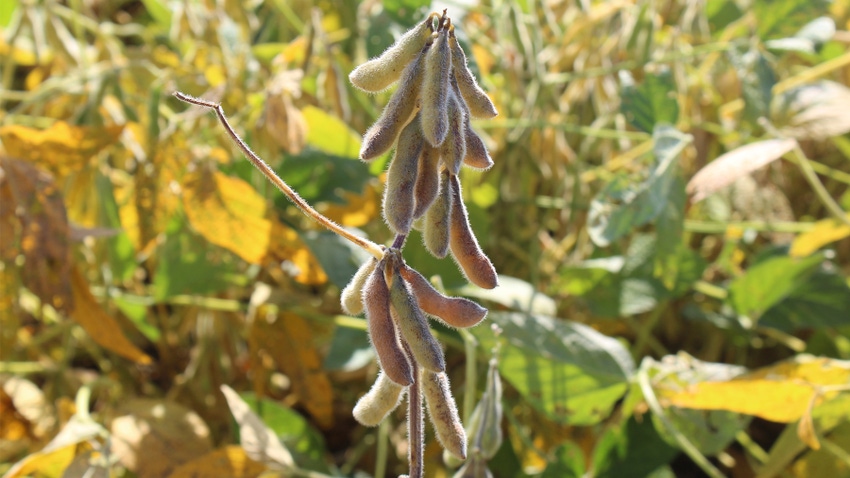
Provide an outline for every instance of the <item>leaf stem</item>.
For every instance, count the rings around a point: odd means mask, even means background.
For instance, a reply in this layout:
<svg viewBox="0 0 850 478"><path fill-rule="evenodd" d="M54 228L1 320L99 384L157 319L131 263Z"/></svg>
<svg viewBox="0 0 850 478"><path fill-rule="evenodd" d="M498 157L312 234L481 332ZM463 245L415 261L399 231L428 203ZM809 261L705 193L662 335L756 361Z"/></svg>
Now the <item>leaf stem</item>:
<svg viewBox="0 0 850 478"><path fill-rule="evenodd" d="M364 238L354 235L317 211L291 188L272 170L270 166L255 153L250 148L235 131L229 122L220 104L193 97L178 91L173 95L181 101L214 110L220 122L224 127L229 135L250 162L271 182L295 204L306 215L331 231L343 237L380 260L384 253L383 247Z"/></svg>

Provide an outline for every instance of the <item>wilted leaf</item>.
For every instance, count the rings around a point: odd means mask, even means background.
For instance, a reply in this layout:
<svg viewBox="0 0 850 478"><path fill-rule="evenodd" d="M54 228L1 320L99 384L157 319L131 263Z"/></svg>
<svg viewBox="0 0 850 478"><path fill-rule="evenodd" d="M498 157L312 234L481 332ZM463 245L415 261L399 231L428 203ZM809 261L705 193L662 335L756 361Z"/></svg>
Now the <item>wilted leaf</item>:
<svg viewBox="0 0 850 478"><path fill-rule="evenodd" d="M268 133L284 151L290 154L299 154L307 142L308 126L301 111L294 106L290 92L284 89L269 90L266 97L264 117L264 125Z"/></svg>
<svg viewBox="0 0 850 478"><path fill-rule="evenodd" d="M113 317L106 313L91 293L87 281L76 267L72 267L70 280L74 303L74 307L70 316L82 327L97 344L115 353L140 364L150 364L152 359L126 338L120 326Z"/></svg>
<svg viewBox="0 0 850 478"><path fill-rule="evenodd" d="M790 257L805 257L815 252L822 247L828 244L850 237L850 226L834 218L828 218L816 222L812 229L797 236L794 240L789 251ZM850 213L846 216L850 219Z"/></svg>
<svg viewBox="0 0 850 478"><path fill-rule="evenodd" d="M505 344L500 350L499 372L509 382L536 408L557 422L578 425L595 424L607 417L611 409L628 388L628 381L634 371L634 364L628 351L615 339L605 336L586 326L545 316L516 313L492 312L487 317L503 330ZM489 327L477 327L469 330L481 341L481 350L489 350L498 341Z"/></svg>
<svg viewBox="0 0 850 478"><path fill-rule="evenodd" d="M681 390L662 391L658 393L675 406L703 410L725 410L760 417L767 420L784 423L792 422L801 418L806 411L813 396L819 387L835 385L846 385L850 379L850 362L839 360L801 355L794 358L732 378L731 380L698 382ZM821 403L835 396L839 392L828 392L816 403Z"/></svg>
<svg viewBox="0 0 850 478"><path fill-rule="evenodd" d="M797 138L819 140L842 135L850 131L850 109L841 107L850 101L850 89L841 84L829 81L820 81L800 86L784 92L776 98L772 107L774 120L781 129L782 133Z"/></svg>
<svg viewBox="0 0 850 478"><path fill-rule="evenodd" d="M333 391L329 380L322 366L322 361L316 349L314 334L305 319L288 312L278 312L277 307L261 304L253 315L252 325L248 337L249 347L253 357L267 356L272 358L278 369L290 379L293 391L301 403L323 428L329 428L333 423Z"/></svg>
<svg viewBox="0 0 850 478"><path fill-rule="evenodd" d="M266 471L266 467L250 458L242 447L234 445L227 445L212 452L183 464L170 473L169 478L215 478L225 476L235 478L254 478Z"/></svg>
<svg viewBox="0 0 850 478"><path fill-rule="evenodd" d="M697 203L712 193L732 183L737 179L754 171L781 157L795 147L796 141L792 139L772 139L749 144L735 149L720 156L696 173L688 183L687 192L693 196L692 200Z"/></svg>
<svg viewBox="0 0 850 478"><path fill-rule="evenodd" d="M200 417L189 409L175 403L160 400L146 399L133 399L121 405L116 418L112 420L110 427L111 435L112 451L120 462L140 478L159 478L166 476L182 464L207 454L213 450L209 429Z"/></svg>
<svg viewBox="0 0 850 478"><path fill-rule="evenodd" d="M188 218L193 227L210 242L233 252L249 263L259 263L267 253L270 239L271 223L265 218L266 210L266 200L247 183L216 171L211 173L202 173L189 176L184 185L183 204Z"/></svg>
<svg viewBox="0 0 850 478"><path fill-rule="evenodd" d="M91 162L97 153L117 140L124 126L97 127L73 126L60 120L47 129L40 130L18 125L9 125L0 127L0 138L9 156L21 158L49 171L60 179L72 171L78 171Z"/></svg>
<svg viewBox="0 0 850 478"><path fill-rule="evenodd" d="M296 282L307 285L320 285L328 282L328 277L319 261L302 239L298 232L276 220L273 219L268 258L281 262L285 262L288 266L283 268L288 270Z"/></svg>
<svg viewBox="0 0 850 478"><path fill-rule="evenodd" d="M345 191L341 192L346 203L342 205L331 203L320 210L325 216L338 223L344 226L351 227L359 227L367 224L379 216L381 207L381 200L375 185L367 184L361 194Z"/></svg>
<svg viewBox="0 0 850 478"><path fill-rule="evenodd" d="M59 310L69 311L73 305L68 279L71 264L70 231L63 198L52 177L48 174L25 162L0 156L0 238L3 242L0 246L0 257L5 261L11 261L19 254L24 254L25 261L20 273L24 285L44 302Z"/></svg>
<svg viewBox="0 0 850 478"><path fill-rule="evenodd" d="M634 80L626 70L621 71L621 82L623 86L621 94L622 101L621 108L622 112L633 126L646 132L652 132L656 125L662 123L675 125L678 119L679 108L676 96L676 86L670 69L664 69L657 74L647 73L642 84L638 86L634 86Z"/></svg>
<svg viewBox="0 0 850 478"><path fill-rule="evenodd" d="M669 126L661 125L656 127L653 134L656 164L645 181L636 185L627 181L622 177L608 184L591 202L588 220L590 237L597 246L604 247L628 233L634 228L645 224L656 218L664 209L668 201L676 170L673 164L683 150L691 141L691 137Z"/></svg>
<svg viewBox="0 0 850 478"><path fill-rule="evenodd" d="M274 432L264 425L261 419L252 411L248 405L233 389L226 385L222 385L221 390L226 399L231 412L239 428L240 442L248 457L271 468L279 469L294 466L294 461L292 455L281 443Z"/></svg>

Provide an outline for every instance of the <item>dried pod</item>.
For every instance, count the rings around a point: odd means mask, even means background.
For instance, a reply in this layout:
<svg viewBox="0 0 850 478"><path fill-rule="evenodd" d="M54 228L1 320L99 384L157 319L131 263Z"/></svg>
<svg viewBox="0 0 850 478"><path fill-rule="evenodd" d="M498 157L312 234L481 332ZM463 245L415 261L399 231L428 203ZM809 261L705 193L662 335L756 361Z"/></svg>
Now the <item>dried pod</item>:
<svg viewBox="0 0 850 478"><path fill-rule="evenodd" d="M485 144L478 134L472 129L470 120L471 114L465 101L463 101L456 78L452 77L450 82L452 90L457 97L464 113L464 120L465 156L463 161L465 165L474 169L483 170L489 169L494 163L488 152Z"/></svg>
<svg viewBox="0 0 850 478"><path fill-rule="evenodd" d="M498 284L498 279L495 269L489 259L480 248L476 238L469 224L467 213L462 200L460 185L457 176L449 176L452 183L451 192L452 205L451 209L450 246L452 255L469 281L485 289L495 288Z"/></svg>
<svg viewBox="0 0 850 478"><path fill-rule="evenodd" d="M461 100L450 88L447 112L448 120L448 130L445 139L440 147L440 153L442 162L451 173L455 175L459 173L460 169L466 155L466 140L465 138L466 126L464 111L461 105Z"/></svg>
<svg viewBox="0 0 850 478"><path fill-rule="evenodd" d="M373 271L369 276L363 288L362 297L367 319L370 339L378 357L381 366L391 380L402 386L409 386L413 381L413 369L408 357L402 347L392 318L390 314L390 293L384 278L384 265L387 259L383 259L378 263Z"/></svg>
<svg viewBox="0 0 850 478"><path fill-rule="evenodd" d="M404 387L392 381L382 369L370 390L362 397L358 401L353 410L353 416L360 424L371 427L376 426L390 413L397 408L401 401L401 395Z"/></svg>
<svg viewBox="0 0 850 478"><path fill-rule="evenodd" d="M402 267L400 271L417 300L419 305L425 313L438 317L449 326L460 328L465 328L475 326L483 320L487 313L487 309L469 299L457 297L447 297L435 289L424 276L415 270L408 267Z"/></svg>
<svg viewBox="0 0 850 478"><path fill-rule="evenodd" d="M383 211L384 217L389 226L398 234L407 234L410 230L414 216L415 201L414 192L417 181L418 165L425 141L421 132L419 117L418 114L400 133L394 157L388 169L386 187L383 199Z"/></svg>
<svg viewBox="0 0 850 478"><path fill-rule="evenodd" d="M440 182L439 161L439 151L429 145L425 144L419 159L418 165L417 178L414 192L415 206L413 217L417 219L426 213L426 212L435 201L439 193Z"/></svg>
<svg viewBox="0 0 850 478"><path fill-rule="evenodd" d="M449 174L446 170L441 174L439 194L436 199L425 215L425 222L423 234L424 244L430 253L436 257L441 258L445 257L448 252L449 247L452 200L452 184L449 180Z"/></svg>
<svg viewBox="0 0 850 478"><path fill-rule="evenodd" d="M378 92L383 90L399 79L405 66L413 60L426 44L430 36L433 19L433 14L428 19L414 27L403 35L392 45L380 55L355 68L349 75L349 79L355 87L368 92Z"/></svg>
<svg viewBox="0 0 850 478"><path fill-rule="evenodd" d="M470 438L470 448L475 449L486 459L490 459L497 453L503 442L503 436L501 424L503 414L502 407L502 386L497 366L497 358L490 360L485 390L479 402L476 406L467 425Z"/></svg>
<svg viewBox="0 0 850 478"><path fill-rule="evenodd" d="M435 40L425 55L421 101L423 134L430 144L436 147L443 143L448 132L448 98L450 85L449 81L451 66L451 54L448 42L448 34L446 30L437 31Z"/></svg>
<svg viewBox="0 0 850 478"><path fill-rule="evenodd" d="M422 81L424 57L430 48L426 45L416 58L405 68L398 88L393 94L378 120L365 132L359 156L363 160L370 160L379 156L391 148L400 132L412 118L416 110Z"/></svg>
<svg viewBox="0 0 850 478"><path fill-rule="evenodd" d="M341 305L343 310L350 315L357 315L363 312L362 290L367 279L374 269L378 259L372 258L361 266L341 293Z"/></svg>
<svg viewBox="0 0 850 478"><path fill-rule="evenodd" d="M488 96L478 84L474 76L468 67L466 57L455 35L453 30L449 34L449 38L451 53L452 69L463 97L473 117L484 118L494 118L498 113L494 105Z"/></svg>
<svg viewBox="0 0 850 478"><path fill-rule="evenodd" d="M456 405L450 389L447 375L443 373L435 373L425 370L421 370L420 379L430 418L436 433L437 438L445 449L454 455L462 459L466 459L466 435L458 414Z"/></svg>
<svg viewBox="0 0 850 478"><path fill-rule="evenodd" d="M389 291L392 316L404 340L409 347L416 362L423 368L437 372L445 371L445 359L441 346L431 333L425 316L403 278L399 274L400 256L394 264L387 263L392 268L394 277L390 286Z"/></svg>

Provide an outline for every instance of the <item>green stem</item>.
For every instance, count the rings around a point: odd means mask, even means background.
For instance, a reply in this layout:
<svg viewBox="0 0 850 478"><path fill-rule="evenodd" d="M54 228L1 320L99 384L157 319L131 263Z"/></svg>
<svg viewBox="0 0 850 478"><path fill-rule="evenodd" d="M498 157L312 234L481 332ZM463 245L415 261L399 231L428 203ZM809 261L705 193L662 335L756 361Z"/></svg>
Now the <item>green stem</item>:
<svg viewBox="0 0 850 478"><path fill-rule="evenodd" d="M390 425L390 420L385 419L379 424L377 440L377 445L375 471L375 477L382 477L386 475L386 471L388 458L388 448Z"/></svg>
<svg viewBox="0 0 850 478"><path fill-rule="evenodd" d="M478 343L476 338L467 329L460 329L459 332L463 340L466 358L465 371L465 384L463 406L463 423L469 423L475 404L477 392L477 362L476 351Z"/></svg>

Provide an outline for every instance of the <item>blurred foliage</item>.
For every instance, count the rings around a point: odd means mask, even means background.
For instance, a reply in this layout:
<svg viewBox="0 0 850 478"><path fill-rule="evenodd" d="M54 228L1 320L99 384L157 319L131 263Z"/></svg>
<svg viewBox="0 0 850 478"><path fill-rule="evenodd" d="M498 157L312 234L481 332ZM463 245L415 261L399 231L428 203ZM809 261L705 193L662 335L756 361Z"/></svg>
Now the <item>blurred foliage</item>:
<svg viewBox="0 0 850 478"><path fill-rule="evenodd" d="M483 324L466 336L439 326L456 394L462 394L465 418L484 391L485 364L498 344L506 439L488 465L496 476L846 476L850 471L850 140L850 5L844 1L762 0L648 1L485 0L473 5L447 4L476 71L501 113L495 120L477 122L497 164L487 172L464 171L465 196L475 231L502 276L502 287L491 293L466 285L452 262L431 259L412 237L406 260L425 274L439 275L448 291L484 300L497 331ZM362 253L307 221L242 158L213 116L172 99L174 89L220 102L246 141L307 199L332 218L381 242L391 237L379 218L383 163L357 162L360 137L388 99L388 92L369 97L348 85L347 73L428 12L429 2L421 1L40 1L5 0L0 5L0 469L7 476L307 476L396 475L407 468L403 415L373 430L356 425L350 411L377 371L361 319L341 315L338 294L364 258ZM429 477L450 475L430 434L426 458ZM464 352L474 338L477 357Z"/></svg>

